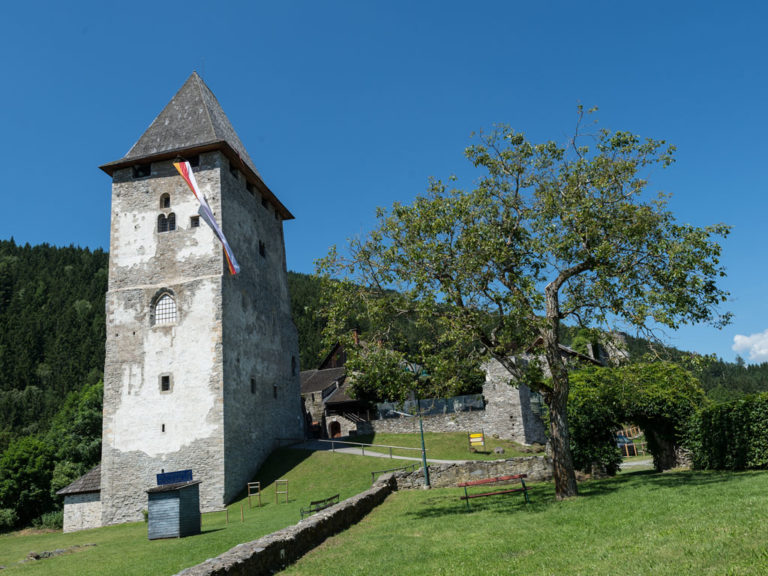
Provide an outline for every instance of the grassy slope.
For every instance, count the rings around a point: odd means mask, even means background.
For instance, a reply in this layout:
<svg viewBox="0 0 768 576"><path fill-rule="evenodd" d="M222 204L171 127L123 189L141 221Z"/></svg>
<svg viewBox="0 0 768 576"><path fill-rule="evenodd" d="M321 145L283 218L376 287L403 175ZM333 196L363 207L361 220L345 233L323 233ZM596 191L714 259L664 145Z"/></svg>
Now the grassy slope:
<svg viewBox="0 0 768 576"><path fill-rule="evenodd" d="M540 575L649 574L765 574L768 570L768 498L768 472L738 473L680 472L661 474L637 472L582 485L580 498L556 504L551 484L534 485L531 505L526 506L519 495L473 500L470 513L458 499L461 490L405 491L394 494L362 522L325 543L284 572L291 575L413 574L436 575L503 574Z"/></svg>
<svg viewBox="0 0 768 576"><path fill-rule="evenodd" d="M83 576L108 574L135 575L156 575L171 574L217 555L242 542L249 541L298 522L300 518L300 508L308 505L310 500L327 497L339 492L342 500L370 487L370 471L385 468L390 461L356 456L285 449L273 454L255 479L263 483L262 507L248 508L247 499L235 502L229 508L230 523L226 524L224 511L203 515L202 534L181 539L147 541L147 524L134 523L67 534L55 533L24 535L17 533L0 536L0 566L6 567L1 574L54 574ZM71 554L19 565L28 553L46 551L86 544L97 544ZM289 479L289 504L275 504L273 481L278 478ZM245 522L240 523L240 506L244 502Z"/></svg>

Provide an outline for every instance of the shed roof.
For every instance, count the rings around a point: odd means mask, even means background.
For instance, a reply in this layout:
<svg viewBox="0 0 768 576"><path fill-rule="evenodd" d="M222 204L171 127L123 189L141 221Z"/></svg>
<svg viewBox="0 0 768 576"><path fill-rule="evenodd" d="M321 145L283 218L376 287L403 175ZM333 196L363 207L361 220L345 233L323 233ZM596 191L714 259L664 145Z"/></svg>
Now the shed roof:
<svg viewBox="0 0 768 576"><path fill-rule="evenodd" d="M101 465L99 464L69 485L55 493L62 496L77 494L85 493L100 492L101 469Z"/></svg>
<svg viewBox="0 0 768 576"><path fill-rule="evenodd" d="M201 480L190 480L192 481L181 482L170 484L161 485L151 488L146 491L149 494L173 491L196 485L201 483Z"/></svg>

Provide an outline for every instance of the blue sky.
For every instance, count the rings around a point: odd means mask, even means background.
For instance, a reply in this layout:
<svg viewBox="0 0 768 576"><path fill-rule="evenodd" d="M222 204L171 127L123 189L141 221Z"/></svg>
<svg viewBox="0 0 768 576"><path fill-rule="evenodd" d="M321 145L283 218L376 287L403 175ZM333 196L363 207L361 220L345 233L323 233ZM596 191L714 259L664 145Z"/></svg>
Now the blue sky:
<svg viewBox="0 0 768 576"><path fill-rule="evenodd" d="M268 185L297 218L285 225L289 269L307 273L329 247L372 228L375 207L408 201L425 190L428 177L456 175L465 187L478 176L462 157L472 133L504 121L536 140L565 140L574 127L576 104L600 107L600 125L669 141L678 147L677 161L670 169L653 174L650 189L672 193L671 206L680 221L701 225L724 222L734 226L723 250L734 323L721 331L701 325L665 335L669 344L734 360L736 338L740 355L751 361L768 361L768 318L765 305L768 279L762 246L766 225L768 62L767 7L760 3L668 2L349 2L135 2L14 3L4 8L0 29L2 134L0 156L4 161L0 238L24 242L108 248L110 179L96 167L123 156L192 72L197 70L218 98Z"/></svg>

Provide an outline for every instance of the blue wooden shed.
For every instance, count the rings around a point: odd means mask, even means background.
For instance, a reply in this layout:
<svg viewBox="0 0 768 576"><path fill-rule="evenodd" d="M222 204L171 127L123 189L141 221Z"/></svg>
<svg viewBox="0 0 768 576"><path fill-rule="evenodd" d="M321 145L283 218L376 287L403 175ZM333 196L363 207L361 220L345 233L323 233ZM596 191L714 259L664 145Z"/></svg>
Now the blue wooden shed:
<svg viewBox="0 0 768 576"><path fill-rule="evenodd" d="M148 490L148 536L149 540L165 538L176 538L200 533L200 525L201 519L199 497L199 488L200 480L187 481L157 486Z"/></svg>

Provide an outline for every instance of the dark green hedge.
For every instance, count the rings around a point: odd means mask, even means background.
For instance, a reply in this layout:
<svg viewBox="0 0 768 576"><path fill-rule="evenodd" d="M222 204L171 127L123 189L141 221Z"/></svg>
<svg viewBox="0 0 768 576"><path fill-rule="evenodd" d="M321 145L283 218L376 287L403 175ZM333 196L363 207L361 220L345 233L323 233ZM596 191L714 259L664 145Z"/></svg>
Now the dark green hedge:
<svg viewBox="0 0 768 576"><path fill-rule="evenodd" d="M692 417L687 437L686 445L691 453L694 467L700 469L742 470L747 469L768 469L768 392L732 402L707 406Z"/></svg>

